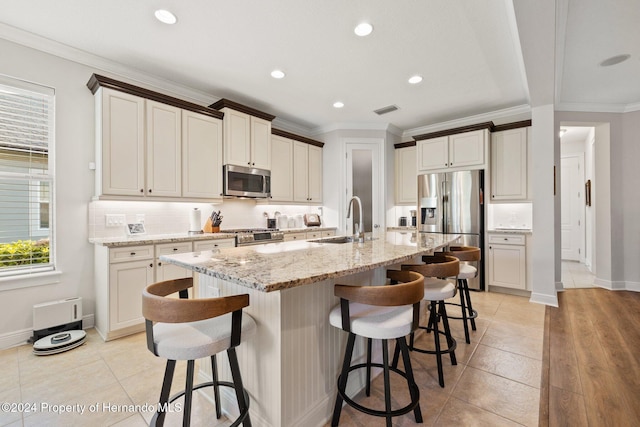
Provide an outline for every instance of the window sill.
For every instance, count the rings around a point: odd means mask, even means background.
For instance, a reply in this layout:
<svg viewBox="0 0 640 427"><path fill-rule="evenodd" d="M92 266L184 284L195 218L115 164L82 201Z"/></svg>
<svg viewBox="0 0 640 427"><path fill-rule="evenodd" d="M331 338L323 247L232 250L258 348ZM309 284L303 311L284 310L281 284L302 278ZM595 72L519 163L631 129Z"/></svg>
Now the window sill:
<svg viewBox="0 0 640 427"><path fill-rule="evenodd" d="M16 275L4 277L0 277L0 292L5 291L31 287L41 286L59 283L62 273L59 271L47 271L47 272Z"/></svg>

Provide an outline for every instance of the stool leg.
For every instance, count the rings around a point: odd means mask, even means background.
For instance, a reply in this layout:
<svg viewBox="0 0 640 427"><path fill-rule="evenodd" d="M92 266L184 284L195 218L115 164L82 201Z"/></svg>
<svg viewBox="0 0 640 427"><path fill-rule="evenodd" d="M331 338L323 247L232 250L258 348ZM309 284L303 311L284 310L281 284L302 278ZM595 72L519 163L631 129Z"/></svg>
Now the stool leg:
<svg viewBox="0 0 640 427"><path fill-rule="evenodd" d="M391 403L390 380L389 359L387 341L386 339L382 340L383 364L384 387L385 399L385 412L388 414L391 412ZM386 418L386 427L392 427L392 419L391 415L387 415Z"/></svg>
<svg viewBox="0 0 640 427"><path fill-rule="evenodd" d="M343 401L341 393L344 394L346 387L349 370L354 346L355 340L355 334L349 333L347 344L345 351L341 373L338 379L338 392L336 398L332 420L331 427L338 427Z"/></svg>
<svg viewBox="0 0 640 427"><path fill-rule="evenodd" d="M415 381L413 373L408 349L405 337L401 337L396 340L396 349L401 349L403 358L403 362L412 401L419 399L419 392L417 392L417 385ZM416 423L422 423L423 420L419 403L414 410L414 415Z"/></svg>
<svg viewBox="0 0 640 427"><path fill-rule="evenodd" d="M190 419L192 404L193 381L194 375L194 365L195 361L190 359L187 363L187 371L185 389L185 393L183 415L183 427L189 427L190 423Z"/></svg>
<svg viewBox="0 0 640 427"><path fill-rule="evenodd" d="M166 414L166 410L168 409L168 403L170 390L175 369L176 361L174 360L167 360L163 382L160 395L158 411L157 410L156 426L161 427L163 426Z"/></svg>
<svg viewBox="0 0 640 427"><path fill-rule="evenodd" d="M470 340L467 315L466 299L465 290L465 283L466 279L458 279L458 286L460 299L460 303L462 315L463 324L465 336L465 340L467 344L470 344Z"/></svg>
<svg viewBox="0 0 640 427"><path fill-rule="evenodd" d="M444 301L440 301L440 318L442 319L443 323L444 330L447 341L448 347L451 349L455 342L451 334L449 325L448 318L446 311L446 306ZM455 351L450 351L451 365L457 365L457 359L456 361Z"/></svg>
<svg viewBox="0 0 640 427"><path fill-rule="evenodd" d="M371 370L371 363L372 343L372 339L368 337L367 342L367 358L366 379L366 388L365 392L366 396L370 396L370 392Z"/></svg>
<svg viewBox="0 0 640 427"><path fill-rule="evenodd" d="M216 355L212 355L211 357L212 377L214 393L214 398L216 409L216 418L219 419L221 418L221 410L219 390L218 379L217 366L216 359Z"/></svg>
<svg viewBox="0 0 640 427"><path fill-rule="evenodd" d="M466 279L464 285L465 289L465 293L467 301L467 304L466 304L470 319L473 331L476 331L476 326L474 312L471 301L469 288L468 286L468 282Z"/></svg>
<svg viewBox="0 0 640 427"><path fill-rule="evenodd" d="M396 343L395 349L394 351L394 355L391 366L394 368L397 368L400 354L401 349L397 342ZM405 340L405 346L406 344L406 338Z"/></svg>
<svg viewBox="0 0 640 427"><path fill-rule="evenodd" d="M434 339L435 348L437 364L439 383L441 387L444 387L444 383L442 361L438 323L439 323L438 315L436 311L436 303L432 301L430 308L430 317L429 324L433 325Z"/></svg>
<svg viewBox="0 0 640 427"><path fill-rule="evenodd" d="M233 381L239 409L240 413L244 412L248 407L247 403L244 398L244 388L239 367L237 356L234 347L232 347L227 349L227 353L232 377ZM251 427L251 421L248 412L247 415L243 422L243 427Z"/></svg>

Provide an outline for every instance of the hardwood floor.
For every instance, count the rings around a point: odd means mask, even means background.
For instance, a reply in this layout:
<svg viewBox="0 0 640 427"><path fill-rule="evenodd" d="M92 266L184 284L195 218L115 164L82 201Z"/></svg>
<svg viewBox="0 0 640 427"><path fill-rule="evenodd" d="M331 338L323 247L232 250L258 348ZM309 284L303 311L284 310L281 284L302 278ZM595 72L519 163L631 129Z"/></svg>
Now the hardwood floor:
<svg viewBox="0 0 640 427"><path fill-rule="evenodd" d="M640 293L624 291L610 291L598 288L588 289L572 289L559 293L559 308L547 307L545 315L545 338L543 344L543 358L540 403L540 426L640 426L640 359L637 354L640 349Z"/></svg>

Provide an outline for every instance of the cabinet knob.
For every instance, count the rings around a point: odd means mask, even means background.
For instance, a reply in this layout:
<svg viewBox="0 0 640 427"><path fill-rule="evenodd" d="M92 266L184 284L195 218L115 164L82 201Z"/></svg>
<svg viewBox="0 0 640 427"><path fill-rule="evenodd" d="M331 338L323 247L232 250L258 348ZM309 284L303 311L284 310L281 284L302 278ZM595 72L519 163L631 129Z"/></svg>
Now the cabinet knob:
<svg viewBox="0 0 640 427"><path fill-rule="evenodd" d="M508 238L504 238L504 241L508 241Z"/></svg>
<svg viewBox="0 0 640 427"><path fill-rule="evenodd" d="M151 193L152 193L152 189L149 189L148 192Z"/></svg>
<svg viewBox="0 0 640 427"><path fill-rule="evenodd" d="M153 263L151 263L150 262L149 267L153 267Z"/></svg>
<svg viewBox="0 0 640 427"><path fill-rule="evenodd" d="M173 248L173 251L177 251L179 249L177 248Z"/></svg>
<svg viewBox="0 0 640 427"><path fill-rule="evenodd" d="M136 254L136 252L131 252L130 254L131 256L135 256Z"/></svg>
<svg viewBox="0 0 640 427"><path fill-rule="evenodd" d="M144 193L144 190L142 189L139 190L141 191L139 192Z"/></svg>
<svg viewBox="0 0 640 427"><path fill-rule="evenodd" d="M162 266L162 262L158 262L158 266Z"/></svg>

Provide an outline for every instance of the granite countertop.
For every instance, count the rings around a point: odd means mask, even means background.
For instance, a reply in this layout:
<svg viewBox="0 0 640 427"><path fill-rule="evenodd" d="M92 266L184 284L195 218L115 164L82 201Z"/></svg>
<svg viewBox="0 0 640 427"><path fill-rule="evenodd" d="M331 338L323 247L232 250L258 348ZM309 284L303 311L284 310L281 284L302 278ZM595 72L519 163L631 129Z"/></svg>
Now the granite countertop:
<svg viewBox="0 0 640 427"><path fill-rule="evenodd" d="M109 247L114 247L138 245L166 243L205 240L224 239L235 238L234 233L228 233L220 232L218 233L209 233L195 234L191 235L187 233L164 234L150 235L139 235L118 237L100 238L90 238L89 242L97 245L101 245Z"/></svg>
<svg viewBox="0 0 640 427"><path fill-rule="evenodd" d="M447 245L457 240L460 235L449 235L425 233L413 233L387 232L383 237L361 243L348 243L340 244L305 241L296 241L232 248L221 248L216 250L161 256L160 260L193 270L193 271L237 283L243 286L265 292L281 290L356 273L411 260L414 256L424 254Z"/></svg>

